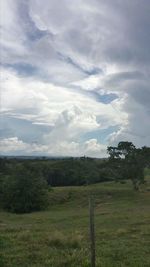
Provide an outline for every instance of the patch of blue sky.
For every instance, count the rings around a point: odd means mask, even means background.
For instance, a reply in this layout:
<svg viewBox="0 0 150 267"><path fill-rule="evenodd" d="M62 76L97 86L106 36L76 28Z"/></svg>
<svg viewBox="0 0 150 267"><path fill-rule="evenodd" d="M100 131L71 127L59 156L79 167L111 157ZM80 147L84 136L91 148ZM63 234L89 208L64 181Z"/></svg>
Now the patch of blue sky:
<svg viewBox="0 0 150 267"><path fill-rule="evenodd" d="M28 1L21 1L20 5L18 5L20 15L22 19L22 26L28 39L28 41L35 41L42 38L43 36L47 35L47 31L43 30L39 30L36 26L32 19L31 19L29 10Z"/></svg>
<svg viewBox="0 0 150 267"><path fill-rule="evenodd" d="M37 74L38 72L38 68L30 64L24 63L17 63L13 64L3 64L2 66L6 68L10 68L15 70L19 75L28 76L32 76Z"/></svg>
<svg viewBox="0 0 150 267"><path fill-rule="evenodd" d="M117 94L109 93L111 94L106 94L100 95L99 93L97 97L99 101L100 102L101 102L105 104L109 104L110 103L114 100L118 98Z"/></svg>
<svg viewBox="0 0 150 267"><path fill-rule="evenodd" d="M81 87L75 85L71 85L73 86L68 88L70 88L71 91L71 89L84 95L88 97L93 98L98 102L105 103L103 104L108 104L112 102L114 100L118 98L118 95L114 93L100 94L102 93L97 92L97 88L94 89L96 90L86 90L81 88Z"/></svg>
<svg viewBox="0 0 150 267"><path fill-rule="evenodd" d="M96 140L102 144L107 144L109 135L119 130L119 126L111 126L105 129L100 130L100 129L94 131L88 132L81 136L80 140L82 141L80 142L84 142L90 139L98 139Z"/></svg>
<svg viewBox="0 0 150 267"><path fill-rule="evenodd" d="M50 132L51 128L50 126L45 125L41 125L33 124L32 121L27 121L29 120L15 118L11 116L6 115L5 117L4 114L1 120L0 130L0 134L1 138L4 138L17 137L21 140L28 143L37 142L37 143L41 141L43 134L47 134Z"/></svg>
<svg viewBox="0 0 150 267"><path fill-rule="evenodd" d="M112 102L114 100L118 98L118 95L114 93L100 94L99 92L92 90L85 90L77 86L73 86L73 89L83 94L84 95L86 95L88 97L93 98L98 102L105 103L103 104L108 104Z"/></svg>
<svg viewBox="0 0 150 267"><path fill-rule="evenodd" d="M29 31L27 33L28 38L32 41L36 41L36 40L40 39L46 35L47 35L47 32L45 31L41 31L36 28L35 30Z"/></svg>
<svg viewBox="0 0 150 267"><path fill-rule="evenodd" d="M87 68L87 69L84 68L76 62L70 57L69 57L66 55L59 52L57 52L57 54L60 60L65 61L67 63L68 63L78 69L83 72L89 76L91 75L95 75L103 72L102 71L100 68L96 67L94 67L90 69Z"/></svg>

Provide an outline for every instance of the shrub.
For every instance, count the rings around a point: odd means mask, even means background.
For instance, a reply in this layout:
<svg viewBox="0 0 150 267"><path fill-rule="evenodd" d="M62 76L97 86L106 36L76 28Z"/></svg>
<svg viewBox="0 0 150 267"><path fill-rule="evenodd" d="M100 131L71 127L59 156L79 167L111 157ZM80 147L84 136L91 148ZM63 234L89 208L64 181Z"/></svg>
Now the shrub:
<svg viewBox="0 0 150 267"><path fill-rule="evenodd" d="M41 177L41 175L36 174L36 170L29 170L22 166L19 166L11 176L6 176L4 180L3 178L2 189L2 202L3 208L9 211L16 213L26 213L43 209L47 206L48 202L48 193L47 184L45 180Z"/></svg>

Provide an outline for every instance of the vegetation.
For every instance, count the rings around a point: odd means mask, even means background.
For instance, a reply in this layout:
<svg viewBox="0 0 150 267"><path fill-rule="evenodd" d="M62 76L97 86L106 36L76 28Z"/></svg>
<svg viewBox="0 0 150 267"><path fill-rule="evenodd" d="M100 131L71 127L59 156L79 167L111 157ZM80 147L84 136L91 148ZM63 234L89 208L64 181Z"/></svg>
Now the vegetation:
<svg viewBox="0 0 150 267"><path fill-rule="evenodd" d="M131 179L133 186L135 190L139 190L139 185L145 182L144 179L144 171L146 167L150 166L150 148L148 147L137 148L130 142L120 142L117 147L108 147L107 152L108 150L109 156L110 154L108 165L110 165L112 170L113 170L113 177L116 177L116 180Z"/></svg>
<svg viewBox="0 0 150 267"><path fill-rule="evenodd" d="M28 169L32 170L36 170L37 175L42 175L50 186L63 186L78 185L89 184L103 181L112 179L108 173L106 169L105 162L108 160L95 159L83 157L84 158L48 159L39 158L33 159L23 159L17 158L19 159L11 158L13 159L4 158L0 159L0 164L1 176L5 177L6 176L12 176L15 172L18 166L22 167L28 170Z"/></svg>
<svg viewBox="0 0 150 267"><path fill-rule="evenodd" d="M74 158L58 160L34 159L35 160L13 159L0 159L0 165L1 169L0 176L0 198L3 208L9 211L19 213L25 213L43 209L47 206L47 198L48 186L59 186L82 185L86 185L106 181L110 181L114 180L123 182L128 179L131 179L133 185L135 190L138 190L140 185L145 182L144 179L144 169L150 165L150 148L145 147L138 149L130 142L120 142L117 147L108 147L109 159L93 159L84 157L75 159Z"/></svg>
<svg viewBox="0 0 150 267"><path fill-rule="evenodd" d="M89 234L88 198L90 194L94 195L95 201L95 217L96 239L96 251L97 267L150 267L150 240L149 236L150 230L150 218L149 214L150 204L150 194L149 171L147 168L146 172L147 186L142 185L140 192L133 191L131 185L131 181L125 181L125 184L110 182L77 187L55 187L49 194L49 202L50 206L47 211L35 212L28 214L17 215L1 211L0 218L0 266L3 267L36 267L90 267Z"/></svg>
<svg viewBox="0 0 150 267"><path fill-rule="evenodd" d="M22 167L24 166L17 166L14 173L10 176L6 176L5 179L1 180L1 200L3 208L9 211L17 213L25 213L33 211L40 210L45 208L48 202L47 195L48 192L46 182L41 176L37 176L35 170L30 171L32 170Z"/></svg>
<svg viewBox="0 0 150 267"><path fill-rule="evenodd" d="M20 158L16 159L0 158L0 175L2 180L6 180L5 176L6 177L18 176L17 169L23 169L23 172L27 174L30 171L31 176L35 176L40 179L42 177L47 181L48 185L53 186L61 186L84 185L98 183L100 182L116 180L117 181L123 181L127 179L131 179L134 185L134 188L137 189L140 183L144 182L143 176L145 167L150 167L150 147L144 147L140 149L136 149L132 143L128 142L120 142L117 147L108 147L109 159L96 159L84 157L78 158L50 159L42 158L28 159Z"/></svg>
<svg viewBox="0 0 150 267"><path fill-rule="evenodd" d="M0 218L0 267L36 267L77 267L90 267L89 232L88 199L91 194L95 197L95 206L96 244L96 251L97 267L150 267L150 241L149 237L150 229L150 218L148 213L150 206L150 148L144 147L138 150L132 143L126 142L120 142L117 147L108 147L109 159L74 158L66 159L48 159L44 158L36 159L16 159L0 158L0 201L1 205ZM131 183L136 190L132 190ZM5 211L11 211L11 214ZM138 191L140 185L140 191Z"/></svg>

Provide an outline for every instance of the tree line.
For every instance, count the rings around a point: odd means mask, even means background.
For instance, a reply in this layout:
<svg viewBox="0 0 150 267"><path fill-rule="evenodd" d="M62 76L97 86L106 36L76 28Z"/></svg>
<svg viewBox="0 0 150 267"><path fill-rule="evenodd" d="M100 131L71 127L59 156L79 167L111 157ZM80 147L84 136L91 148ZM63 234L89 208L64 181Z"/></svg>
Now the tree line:
<svg viewBox="0 0 150 267"><path fill-rule="evenodd" d="M139 190L140 184L144 183L144 171L145 167L150 167L150 148L148 147L137 148L130 142L121 142L116 146L109 146L107 150L109 157L105 159L95 159L86 157L62 159L47 159L43 158L37 159L19 159L0 158L0 198L1 206L5 209L16 213L23 212L28 212L43 209L48 205L48 194L51 187L60 186L76 186L85 185L107 181L116 181L125 182L125 180L130 179L135 190Z"/></svg>

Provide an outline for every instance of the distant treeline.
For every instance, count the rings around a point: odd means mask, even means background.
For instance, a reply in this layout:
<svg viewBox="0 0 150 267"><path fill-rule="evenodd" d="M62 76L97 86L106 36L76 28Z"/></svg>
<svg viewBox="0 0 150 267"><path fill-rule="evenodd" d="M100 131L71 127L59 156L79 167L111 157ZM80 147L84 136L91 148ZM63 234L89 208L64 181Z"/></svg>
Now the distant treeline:
<svg viewBox="0 0 150 267"><path fill-rule="evenodd" d="M17 213L22 213L45 209L49 203L49 194L52 189L51 187L60 186L76 186L85 185L114 180L123 183L128 179L131 180L134 190L139 191L142 184L146 183L144 172L146 168L150 168L150 148L148 147L136 148L131 142L123 141L118 143L118 146L114 147L111 146L106 149L109 155L108 159L96 159L84 157L78 158L51 159L45 158L7 158L0 157L0 206L5 210Z"/></svg>
<svg viewBox="0 0 150 267"><path fill-rule="evenodd" d="M31 176L35 176L44 179L51 187L58 186L75 186L84 185L114 180L117 181L123 181L130 178L132 182L135 189L138 189L139 185L144 182L144 170L146 167L150 168L150 148L148 147L136 148L133 143L126 141L122 141L115 147L109 146L107 150L109 157L105 159L98 159L86 157L74 158L66 158L52 159L44 157L36 158L32 157L28 158L27 157L15 158L0 158L0 180L4 180L6 176L7 177L16 176L22 170L24 170L24 176L27 171Z"/></svg>
<svg viewBox="0 0 150 267"><path fill-rule="evenodd" d="M24 169L28 170L28 171L36 173L37 177L42 177L46 180L49 185L54 186L62 186L79 185L83 185L95 183L112 180L112 175L111 170L108 166L108 159L94 159L85 157L79 158L52 159L42 158L27 159L19 158L8 158L0 158L0 176L10 176L15 175L16 171L17 171L18 167Z"/></svg>

